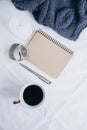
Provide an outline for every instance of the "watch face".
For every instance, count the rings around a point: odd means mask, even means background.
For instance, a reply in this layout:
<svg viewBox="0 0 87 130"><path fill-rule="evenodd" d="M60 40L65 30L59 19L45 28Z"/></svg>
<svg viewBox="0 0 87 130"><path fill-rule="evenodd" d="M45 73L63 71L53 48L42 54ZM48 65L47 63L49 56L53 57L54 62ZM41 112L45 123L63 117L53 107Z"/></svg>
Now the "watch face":
<svg viewBox="0 0 87 130"><path fill-rule="evenodd" d="M43 91L39 86L35 85L31 85L27 87L26 87L23 93L23 99L26 104L31 106L35 106L39 104L40 104L43 99L44 95Z"/></svg>
<svg viewBox="0 0 87 130"><path fill-rule="evenodd" d="M26 57L27 55L27 50L22 44L21 47L21 53L23 57Z"/></svg>

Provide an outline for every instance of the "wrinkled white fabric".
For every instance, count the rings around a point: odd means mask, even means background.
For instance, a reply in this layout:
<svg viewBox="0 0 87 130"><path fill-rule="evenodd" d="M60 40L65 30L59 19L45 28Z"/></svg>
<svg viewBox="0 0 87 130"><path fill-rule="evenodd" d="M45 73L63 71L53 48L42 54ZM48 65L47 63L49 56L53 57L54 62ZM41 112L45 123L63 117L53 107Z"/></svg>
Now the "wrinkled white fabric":
<svg viewBox="0 0 87 130"><path fill-rule="evenodd" d="M13 5L10 0L0 0L0 130L20 130L18 129L25 130L83 130L87 130L87 122L86 124L87 118L87 86L87 33L87 29L84 30L77 41L78 42L72 42L63 38L56 33L51 29L38 24L35 22L32 16L29 12L25 11L20 11L16 9ZM47 76L52 82L52 84L51 85L47 85L38 79L32 74L24 69L20 66L18 64L16 61L13 61L8 58L8 51L10 46L14 43L20 43L24 45L28 40L31 36L33 32L39 28L41 29L50 35L54 38L62 43L74 51L74 54L71 60L67 66L61 74L57 79L51 79L53 78ZM20 90L25 84L29 84L30 82L34 82L40 84L43 88L45 92L45 96L44 101L41 105L40 107L35 108L35 109L23 106L21 103L17 105L13 105L12 103L15 99L19 99ZM43 76L46 76L43 72L42 71ZM27 64L24 60L23 63ZM37 69L34 66L32 68ZM39 72L38 68L36 72Z"/></svg>

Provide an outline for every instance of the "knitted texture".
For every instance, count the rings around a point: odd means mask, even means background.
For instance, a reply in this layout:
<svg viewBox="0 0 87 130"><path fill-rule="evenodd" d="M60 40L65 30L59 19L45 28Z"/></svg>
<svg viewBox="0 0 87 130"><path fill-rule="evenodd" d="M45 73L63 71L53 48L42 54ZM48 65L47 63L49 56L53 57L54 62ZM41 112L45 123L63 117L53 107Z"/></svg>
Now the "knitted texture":
<svg viewBox="0 0 87 130"><path fill-rule="evenodd" d="M87 0L12 0L12 1L16 7L17 8L21 10L27 10L32 11L32 13L34 17L37 22L46 26L48 26L55 30L58 33L64 37L67 38L71 40L75 40L77 39L79 35L83 28L84 29L87 25Z"/></svg>

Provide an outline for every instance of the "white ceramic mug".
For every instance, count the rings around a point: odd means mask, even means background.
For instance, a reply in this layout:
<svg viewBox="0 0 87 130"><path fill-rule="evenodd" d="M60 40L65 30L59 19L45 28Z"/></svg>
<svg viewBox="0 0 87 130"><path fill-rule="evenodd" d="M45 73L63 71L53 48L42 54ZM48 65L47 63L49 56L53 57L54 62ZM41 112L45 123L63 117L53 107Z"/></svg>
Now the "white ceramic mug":
<svg viewBox="0 0 87 130"><path fill-rule="evenodd" d="M26 85L21 89L20 94L20 99L17 101L12 102L15 104L16 104L21 102L23 105L31 107L35 107L41 105L44 100L45 96L45 93L41 86L37 84L31 84L33 83Z"/></svg>

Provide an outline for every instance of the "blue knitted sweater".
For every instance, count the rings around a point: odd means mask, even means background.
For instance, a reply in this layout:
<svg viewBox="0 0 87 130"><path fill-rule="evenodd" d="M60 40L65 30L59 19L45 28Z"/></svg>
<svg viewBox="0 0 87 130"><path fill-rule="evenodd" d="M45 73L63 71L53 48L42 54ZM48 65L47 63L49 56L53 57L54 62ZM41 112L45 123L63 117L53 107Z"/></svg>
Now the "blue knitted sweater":
<svg viewBox="0 0 87 130"><path fill-rule="evenodd" d="M84 29L87 25L87 0L12 0L12 1L17 8L21 10L27 10L31 11L34 17L37 22L46 26L48 26L55 30L58 33L64 37L69 39L71 40L75 40L77 39L79 35L83 28Z"/></svg>

